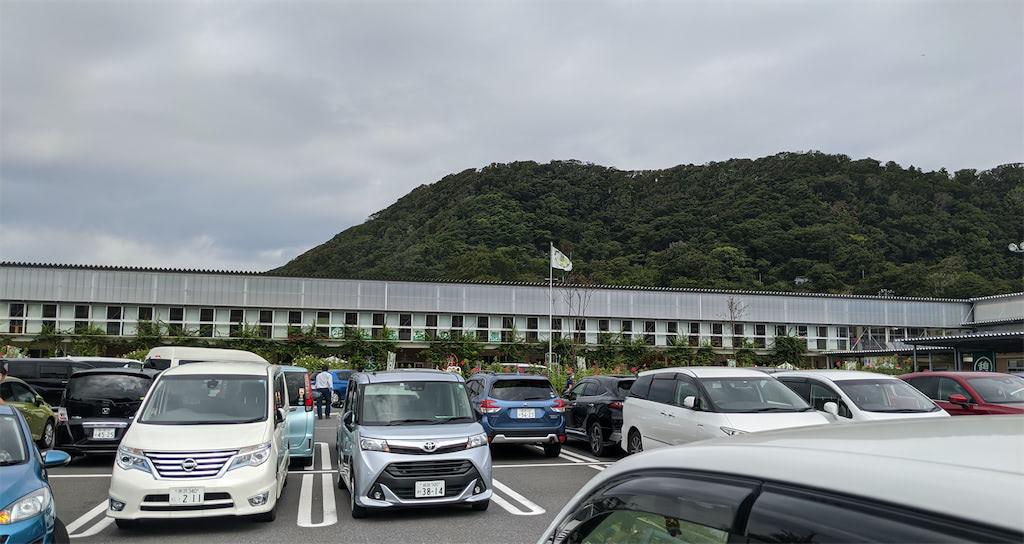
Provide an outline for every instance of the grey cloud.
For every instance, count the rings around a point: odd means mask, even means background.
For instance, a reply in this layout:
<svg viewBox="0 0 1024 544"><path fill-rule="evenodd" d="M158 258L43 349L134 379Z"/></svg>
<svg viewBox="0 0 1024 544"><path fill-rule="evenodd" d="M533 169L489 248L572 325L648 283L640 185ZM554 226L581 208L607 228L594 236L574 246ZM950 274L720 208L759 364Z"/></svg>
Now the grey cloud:
<svg viewBox="0 0 1024 544"><path fill-rule="evenodd" d="M28 2L5 0L0 15L0 258L141 264L169 258L191 266L273 266L374 213L416 186L460 170L500 161L574 158L624 168L653 168L813 148L930 168L983 168L1020 160L1024 141L1024 34L1019 24L1024 12L1020 2L689 2L683 3L469 2L243 2L207 3Z"/></svg>

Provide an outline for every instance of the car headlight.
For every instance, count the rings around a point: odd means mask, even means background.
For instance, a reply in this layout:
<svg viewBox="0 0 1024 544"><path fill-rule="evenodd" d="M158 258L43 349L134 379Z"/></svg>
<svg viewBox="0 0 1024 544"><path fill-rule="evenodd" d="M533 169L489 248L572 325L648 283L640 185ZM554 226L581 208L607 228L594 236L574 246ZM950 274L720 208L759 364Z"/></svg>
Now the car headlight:
<svg viewBox="0 0 1024 544"><path fill-rule="evenodd" d="M469 437L467 443L466 449L470 449L478 447L486 446L488 444L487 435L483 433L477 435Z"/></svg>
<svg viewBox="0 0 1024 544"><path fill-rule="evenodd" d="M116 460L116 464L123 470L140 470L144 472L151 473L150 465L142 450L134 448L130 448L122 445L118 449Z"/></svg>
<svg viewBox="0 0 1024 544"><path fill-rule="evenodd" d="M42 487L19 498L0 511L0 525L10 524L32 518L44 512L50 505L52 498L48 487Z"/></svg>
<svg viewBox="0 0 1024 544"><path fill-rule="evenodd" d="M367 451L372 451L389 452L390 450L386 440L369 438L360 438L360 449Z"/></svg>
<svg viewBox="0 0 1024 544"><path fill-rule="evenodd" d="M742 434L747 434L747 431L737 429L723 426L719 428L727 435L732 436Z"/></svg>
<svg viewBox="0 0 1024 544"><path fill-rule="evenodd" d="M258 466L266 462L271 457L271 444L270 442L241 448L229 467L228 471L248 466Z"/></svg>

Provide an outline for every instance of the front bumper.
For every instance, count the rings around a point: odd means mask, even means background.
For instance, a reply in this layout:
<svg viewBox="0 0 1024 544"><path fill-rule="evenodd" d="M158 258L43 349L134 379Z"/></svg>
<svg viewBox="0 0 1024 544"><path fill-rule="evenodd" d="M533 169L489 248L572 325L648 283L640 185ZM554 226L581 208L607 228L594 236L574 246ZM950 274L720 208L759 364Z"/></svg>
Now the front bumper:
<svg viewBox="0 0 1024 544"><path fill-rule="evenodd" d="M479 447L468 450L437 455L418 455L363 451L353 458L356 481L356 503L361 506L375 508L411 507L480 502L491 499L491 460L489 447ZM404 472L393 469L389 471L389 465L406 463L431 463L439 466L463 464L465 470L436 472L425 469ZM445 480L445 493L444 497L415 498L415 482ZM370 495L380 493L379 498Z"/></svg>
<svg viewBox="0 0 1024 544"><path fill-rule="evenodd" d="M553 433L545 434L539 433L535 434L531 433L526 435L507 435L500 431L490 437L491 443L511 443L526 444L549 443L557 443L560 441L558 435Z"/></svg>
<svg viewBox="0 0 1024 544"><path fill-rule="evenodd" d="M124 508L119 511L113 510L108 500L107 515L116 519L157 519L211 517L216 516L241 516L257 514L272 510L276 504L278 488L275 462L272 458L259 467L246 467L227 472L221 477L186 479L182 478L158 479L151 474L138 470L123 470L115 463L111 479L109 498L124 503ZM202 503L186 505L171 505L168 497L173 488L202 488L204 495ZM266 500L258 506L251 506L248 499L264 493L268 493Z"/></svg>
<svg viewBox="0 0 1024 544"><path fill-rule="evenodd" d="M47 511L32 518L6 525L0 525L0 543L7 544L27 544L41 542L48 544L55 542L54 533L56 514L55 509L52 503Z"/></svg>

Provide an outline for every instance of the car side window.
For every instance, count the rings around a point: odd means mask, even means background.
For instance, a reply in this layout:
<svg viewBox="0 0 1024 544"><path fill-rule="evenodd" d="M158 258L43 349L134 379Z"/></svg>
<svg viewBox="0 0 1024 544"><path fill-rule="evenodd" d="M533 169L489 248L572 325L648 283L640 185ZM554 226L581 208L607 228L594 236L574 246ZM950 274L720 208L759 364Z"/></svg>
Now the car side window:
<svg viewBox="0 0 1024 544"><path fill-rule="evenodd" d="M33 403L35 400L35 394L29 388L22 384L15 382L8 382L3 385L9 385L10 389L9 396L4 394L3 398L11 402L28 403Z"/></svg>
<svg viewBox="0 0 1024 544"><path fill-rule="evenodd" d="M675 397L676 380L671 375L667 375L667 377L659 379L657 376L652 382L648 399L654 402L665 404L673 404Z"/></svg>
<svg viewBox="0 0 1024 544"><path fill-rule="evenodd" d="M831 388L817 382L812 381L810 384L810 399L809 403L817 410L824 411L824 405L828 402L835 402L839 408L838 412L839 416L846 418L852 418L852 414L847 406Z"/></svg>
<svg viewBox="0 0 1024 544"><path fill-rule="evenodd" d="M48 363L39 365L39 378L64 379L69 376L69 365L62 363Z"/></svg>
<svg viewBox="0 0 1024 544"><path fill-rule="evenodd" d="M684 406L684 399L691 396L700 399L700 394L696 384L685 378L681 377L676 379L674 398L673 404L680 406Z"/></svg>
<svg viewBox="0 0 1024 544"><path fill-rule="evenodd" d="M767 484L752 506L746 530L750 542L983 542L1003 540L985 528L967 527L956 521L915 512L904 512L898 506L874 504L863 500L816 491Z"/></svg>
<svg viewBox="0 0 1024 544"><path fill-rule="evenodd" d="M810 405L810 384L802 380L780 378L780 381L791 390L802 398L806 402Z"/></svg>
<svg viewBox="0 0 1024 544"><path fill-rule="evenodd" d="M11 387L12 382L2 382L0 385L0 399L7 401L13 401L13 393Z"/></svg>
<svg viewBox="0 0 1024 544"><path fill-rule="evenodd" d="M628 396L641 399L647 399L649 395L649 390L653 380L653 375L640 376L633 384L630 389Z"/></svg>
<svg viewBox="0 0 1024 544"><path fill-rule="evenodd" d="M682 473L650 472L621 477L595 490L560 527L556 528L556 543L603 544L607 542L652 543L727 543L740 507L756 489L756 483L733 478Z"/></svg>
<svg viewBox="0 0 1024 544"><path fill-rule="evenodd" d="M938 380L938 394L937 399L945 401L949 400L950 395L956 394L960 394L965 396L969 402L974 402L971 396L964 387L959 384L956 380L950 378L940 377Z"/></svg>
<svg viewBox="0 0 1024 544"><path fill-rule="evenodd" d="M938 390L939 382L937 377L921 377L907 380L908 383L923 393L930 399L937 400L938 398Z"/></svg>
<svg viewBox="0 0 1024 544"><path fill-rule="evenodd" d="M283 374L276 374L274 381L275 384L274 389L274 396L275 408L284 408L287 402L287 390Z"/></svg>
<svg viewBox="0 0 1024 544"><path fill-rule="evenodd" d="M344 409L355 413L357 408L357 404L355 401L358 388L355 380L350 380L347 388L347 392L344 404Z"/></svg>

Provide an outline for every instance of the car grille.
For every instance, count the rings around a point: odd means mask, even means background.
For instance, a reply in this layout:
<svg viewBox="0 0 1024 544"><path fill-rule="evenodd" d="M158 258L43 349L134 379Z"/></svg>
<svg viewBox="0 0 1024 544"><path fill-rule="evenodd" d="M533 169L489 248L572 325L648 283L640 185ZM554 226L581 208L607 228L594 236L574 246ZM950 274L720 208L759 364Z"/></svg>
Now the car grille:
<svg viewBox="0 0 1024 544"><path fill-rule="evenodd" d="M391 463L385 471L390 475L397 478L439 478L464 475L473 468L471 462L466 460L458 460L454 461L435 461Z"/></svg>
<svg viewBox="0 0 1024 544"><path fill-rule="evenodd" d="M466 450L466 442L437 448L433 451L427 452L421 448L413 447L406 447L389 445L389 451L392 453L418 455L428 455L448 453Z"/></svg>
<svg viewBox="0 0 1024 544"><path fill-rule="evenodd" d="M217 476L228 460L232 458L237 452L236 450L225 450L221 451L191 452L145 452L146 456L154 466L159 476L163 478L183 479L208 478ZM195 469L186 471L182 466L185 461L190 459L195 462Z"/></svg>

